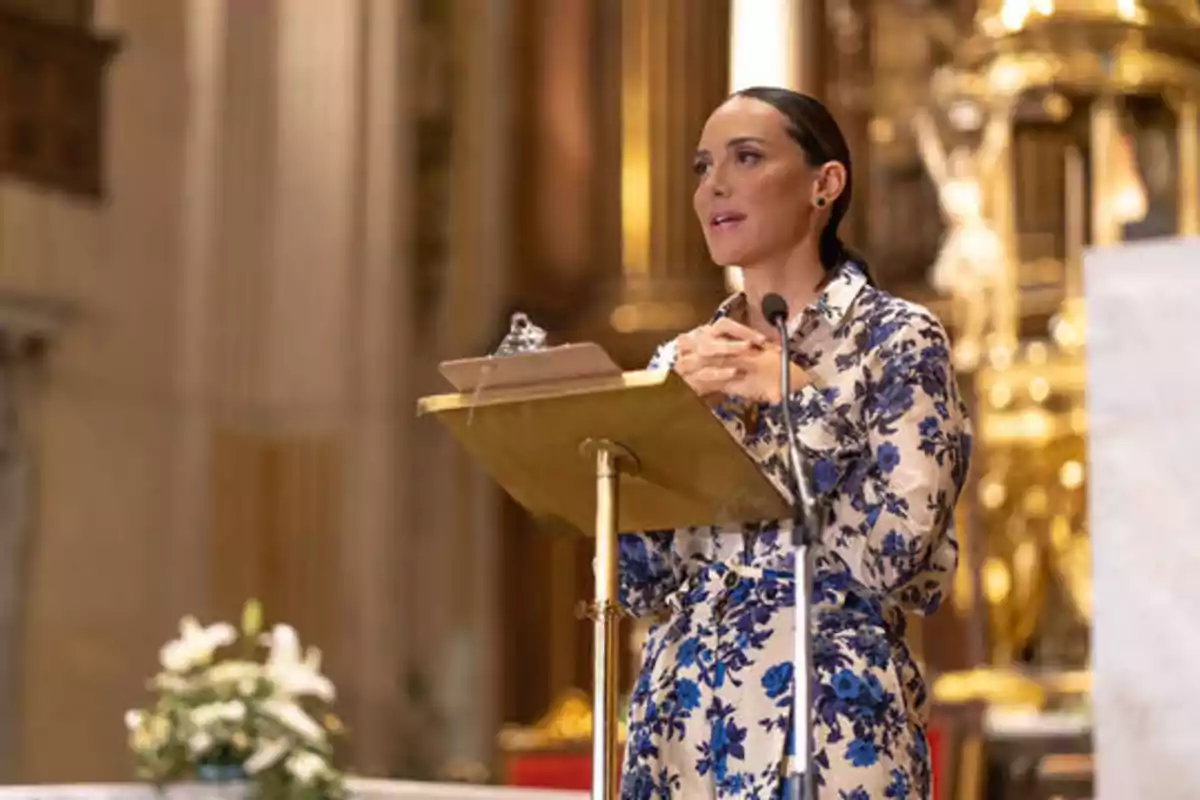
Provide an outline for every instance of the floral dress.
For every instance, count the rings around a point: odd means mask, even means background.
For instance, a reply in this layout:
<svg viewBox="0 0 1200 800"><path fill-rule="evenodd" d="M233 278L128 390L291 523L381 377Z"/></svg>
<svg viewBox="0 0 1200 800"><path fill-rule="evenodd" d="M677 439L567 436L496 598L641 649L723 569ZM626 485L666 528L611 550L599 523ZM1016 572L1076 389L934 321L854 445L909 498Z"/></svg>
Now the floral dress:
<svg viewBox="0 0 1200 800"><path fill-rule="evenodd" d="M828 521L813 550L815 755L819 797L843 800L926 798L930 793L925 684L905 641L905 611L928 615L939 607L958 561L951 516L970 461L970 428L956 387L945 330L929 311L870 286L859 269L848 262L831 278L821 297L792 323L793 356L813 381L788 399L817 493L829 510ZM620 545L621 602L634 616L661 615L644 644L642 670L632 693L621 793L622 798L777 798L783 793L791 738L794 574L789 520L729 528L701 528L622 535ZM788 485L786 440L780 407L725 398L715 411L781 490ZM736 294L722 305L715 317L745 315L746 297ZM670 368L676 354L673 341L659 349L651 368Z"/></svg>

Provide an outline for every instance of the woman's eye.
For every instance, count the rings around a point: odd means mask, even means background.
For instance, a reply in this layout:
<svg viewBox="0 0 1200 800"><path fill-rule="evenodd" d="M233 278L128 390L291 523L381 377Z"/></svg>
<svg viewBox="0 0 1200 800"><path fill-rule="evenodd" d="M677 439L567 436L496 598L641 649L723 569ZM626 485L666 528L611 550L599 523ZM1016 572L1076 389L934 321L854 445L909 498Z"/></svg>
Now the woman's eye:
<svg viewBox="0 0 1200 800"><path fill-rule="evenodd" d="M762 157L759 153L752 151L739 151L736 155L739 164L754 164L759 162Z"/></svg>
<svg viewBox="0 0 1200 800"><path fill-rule="evenodd" d="M695 161L693 164L693 173L698 177L704 175L708 168L708 164L703 161Z"/></svg>

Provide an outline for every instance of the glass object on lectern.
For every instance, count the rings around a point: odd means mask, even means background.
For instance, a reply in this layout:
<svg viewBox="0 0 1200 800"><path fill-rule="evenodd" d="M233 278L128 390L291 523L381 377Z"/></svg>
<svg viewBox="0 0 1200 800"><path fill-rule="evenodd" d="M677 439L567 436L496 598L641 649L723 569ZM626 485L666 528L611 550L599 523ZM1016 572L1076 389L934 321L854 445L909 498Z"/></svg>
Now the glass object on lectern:
<svg viewBox="0 0 1200 800"><path fill-rule="evenodd" d="M512 315L509 330L493 354L493 356L508 356L539 351L547 348L547 332L532 322L527 314L523 312L517 312Z"/></svg>

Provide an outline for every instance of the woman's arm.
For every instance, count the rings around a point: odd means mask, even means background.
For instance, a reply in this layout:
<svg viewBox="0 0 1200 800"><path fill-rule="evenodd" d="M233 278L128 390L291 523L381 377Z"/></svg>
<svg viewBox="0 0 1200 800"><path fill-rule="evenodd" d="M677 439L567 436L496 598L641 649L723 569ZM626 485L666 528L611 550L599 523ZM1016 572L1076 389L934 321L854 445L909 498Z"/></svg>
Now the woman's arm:
<svg viewBox="0 0 1200 800"><path fill-rule="evenodd" d="M674 531L654 531L648 532L620 534L618 556L619 603L634 616L645 616L659 613L665 609L665 599L680 586L682 581L682 563L673 546ZM670 369L675 357L675 345L673 341L659 348L647 369Z"/></svg>
<svg viewBox="0 0 1200 800"><path fill-rule="evenodd" d="M932 612L938 606L956 565L958 549L952 526L953 510L967 473L971 446L969 424L956 387L945 330L930 313L908 306L891 334L868 355L854 390L857 398L843 397L808 384L789 398L801 446L812 469L815 489L824 496L839 488L822 540L826 551L845 562L854 580L874 594L887 595L911 611ZM861 423L849 415L855 398L863 405ZM865 426L866 449L860 447Z"/></svg>

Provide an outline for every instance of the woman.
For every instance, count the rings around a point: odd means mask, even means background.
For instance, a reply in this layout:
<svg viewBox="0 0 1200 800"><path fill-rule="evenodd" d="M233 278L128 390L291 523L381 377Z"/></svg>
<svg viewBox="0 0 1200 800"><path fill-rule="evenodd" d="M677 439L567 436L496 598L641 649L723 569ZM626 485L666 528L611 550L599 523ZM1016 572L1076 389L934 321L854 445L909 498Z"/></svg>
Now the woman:
<svg viewBox="0 0 1200 800"><path fill-rule="evenodd" d="M904 641L904 611L928 614L937 609L958 560L951 515L968 467L970 440L965 412L956 390L946 333L929 311L874 288L864 262L847 254L836 231L851 201L851 159L845 139L827 110L812 98L782 89L754 88L733 94L706 122L695 158L695 209L715 263L743 267L745 290L722 303L711 322L661 347L651 367L672 368L713 405L715 412L782 490L789 484L781 403L789 402L817 493L830 512L814 553L815 761L820 797L856 800L929 797L931 772L925 731L926 686ZM792 708L793 578L789 521L733 528L625 534L620 551L622 601L634 615L664 615L645 641L642 670L632 695L622 790L624 798L778 797L783 791ZM764 294L779 293L797 313L790 323L793 358L789 396L780 397L778 336L759 310Z"/></svg>

